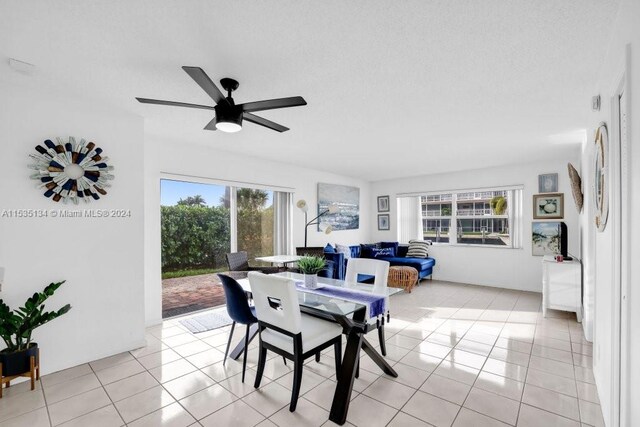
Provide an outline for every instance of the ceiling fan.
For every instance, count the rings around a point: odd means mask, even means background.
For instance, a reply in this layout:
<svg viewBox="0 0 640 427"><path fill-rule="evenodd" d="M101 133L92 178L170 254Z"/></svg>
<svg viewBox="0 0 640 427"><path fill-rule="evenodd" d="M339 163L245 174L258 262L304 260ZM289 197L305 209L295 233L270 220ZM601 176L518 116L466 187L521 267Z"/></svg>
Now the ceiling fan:
<svg viewBox="0 0 640 427"><path fill-rule="evenodd" d="M223 94L204 71L198 67L183 66L182 69L215 101L216 105L212 106L143 98L135 98L142 103L175 106L202 109L215 110L215 117L205 126L204 130L220 130L224 132L236 132L241 130L243 119L279 132L286 132L289 128L253 114L252 112L307 105L306 101L300 96L251 102L236 105L231 95L239 86L239 82L230 78L224 78L220 80L221 85L227 92L227 97Z"/></svg>

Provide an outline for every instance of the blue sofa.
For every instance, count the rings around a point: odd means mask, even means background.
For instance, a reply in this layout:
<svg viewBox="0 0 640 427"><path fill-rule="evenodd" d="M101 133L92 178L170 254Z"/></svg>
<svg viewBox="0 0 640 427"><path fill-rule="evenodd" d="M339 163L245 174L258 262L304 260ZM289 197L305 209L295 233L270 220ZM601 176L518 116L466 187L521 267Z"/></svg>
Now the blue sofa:
<svg viewBox="0 0 640 427"><path fill-rule="evenodd" d="M379 247L397 247L395 257L387 257L383 256L375 259L385 260L389 262L391 266L407 266L415 268L418 272L418 280L431 276L436 262L434 258L416 258L406 257L408 249L408 245L400 245L395 242L381 242L371 245L364 245L366 247L374 246ZM335 252L335 248L329 244L324 249L325 259L332 262L334 268L333 273L333 278L344 280L346 271L346 267L348 260L344 258L344 254ZM363 245L349 245L351 258L359 258L368 255L362 253ZM365 282L372 279L373 277L359 276L359 281Z"/></svg>

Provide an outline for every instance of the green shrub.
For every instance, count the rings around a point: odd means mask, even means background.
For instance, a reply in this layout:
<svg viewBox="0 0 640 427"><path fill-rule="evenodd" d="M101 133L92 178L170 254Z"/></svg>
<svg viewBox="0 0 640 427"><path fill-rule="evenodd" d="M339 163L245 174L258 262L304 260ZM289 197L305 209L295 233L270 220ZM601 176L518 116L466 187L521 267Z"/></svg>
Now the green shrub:
<svg viewBox="0 0 640 427"><path fill-rule="evenodd" d="M216 207L177 205L179 206L161 206L161 215L162 271L179 270L196 267L201 268L217 268L226 265L225 254L229 252L230 236L229 209L222 206Z"/></svg>

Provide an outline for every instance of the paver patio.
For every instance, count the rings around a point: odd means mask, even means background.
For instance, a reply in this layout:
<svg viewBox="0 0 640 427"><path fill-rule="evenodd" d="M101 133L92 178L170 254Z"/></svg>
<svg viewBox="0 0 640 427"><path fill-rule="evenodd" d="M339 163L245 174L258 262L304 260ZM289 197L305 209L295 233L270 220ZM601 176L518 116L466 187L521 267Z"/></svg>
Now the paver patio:
<svg viewBox="0 0 640 427"><path fill-rule="evenodd" d="M201 275L168 279L162 280L162 306L163 318L167 318L208 308L220 306L225 304L225 297L223 288L217 274L207 274ZM246 277L246 273L230 272L225 272L222 274L227 274L237 279Z"/></svg>

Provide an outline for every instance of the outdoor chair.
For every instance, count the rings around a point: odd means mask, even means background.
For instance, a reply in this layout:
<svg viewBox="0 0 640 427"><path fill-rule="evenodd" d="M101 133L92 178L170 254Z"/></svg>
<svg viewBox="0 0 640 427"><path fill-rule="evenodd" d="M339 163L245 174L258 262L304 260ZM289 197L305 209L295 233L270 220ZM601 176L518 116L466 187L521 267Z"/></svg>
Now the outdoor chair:
<svg viewBox="0 0 640 427"><path fill-rule="evenodd" d="M281 270L277 267L253 267L249 266L248 259L248 255L246 251L238 251L240 252L228 253L226 255L226 259L229 271L241 271L245 272L252 271L259 271L265 273L265 274L276 273Z"/></svg>

